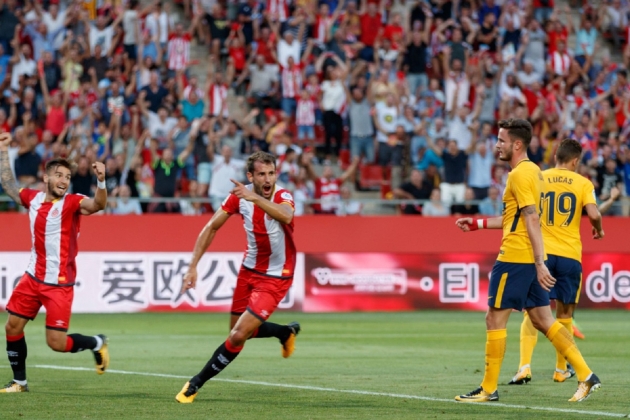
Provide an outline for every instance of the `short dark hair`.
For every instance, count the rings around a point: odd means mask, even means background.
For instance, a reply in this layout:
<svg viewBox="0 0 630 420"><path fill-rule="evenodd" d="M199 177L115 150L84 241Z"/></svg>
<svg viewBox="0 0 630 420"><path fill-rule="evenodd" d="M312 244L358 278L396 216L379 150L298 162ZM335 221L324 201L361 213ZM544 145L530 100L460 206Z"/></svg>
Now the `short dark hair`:
<svg viewBox="0 0 630 420"><path fill-rule="evenodd" d="M498 125L499 127L507 130L508 134L512 140L516 139L521 140L526 148L528 147L531 141L533 128L531 124L527 120L511 118L512 119L503 120L499 121Z"/></svg>
<svg viewBox="0 0 630 420"><path fill-rule="evenodd" d="M276 161L275 157L271 154L266 152L258 151L249 156L247 160L247 171L253 174L255 169L254 166L256 162L260 162L264 164L273 164L274 168L276 167Z"/></svg>
<svg viewBox="0 0 630 420"><path fill-rule="evenodd" d="M582 154L582 146L577 140L566 138L561 143L558 148L556 152L556 161L563 164L567 163L576 158L580 158Z"/></svg>
<svg viewBox="0 0 630 420"><path fill-rule="evenodd" d="M67 159L61 158L56 158L51 160L46 163L45 168L46 173L50 173L55 171L59 166L64 167L71 171L72 173L73 168L73 164L69 161Z"/></svg>

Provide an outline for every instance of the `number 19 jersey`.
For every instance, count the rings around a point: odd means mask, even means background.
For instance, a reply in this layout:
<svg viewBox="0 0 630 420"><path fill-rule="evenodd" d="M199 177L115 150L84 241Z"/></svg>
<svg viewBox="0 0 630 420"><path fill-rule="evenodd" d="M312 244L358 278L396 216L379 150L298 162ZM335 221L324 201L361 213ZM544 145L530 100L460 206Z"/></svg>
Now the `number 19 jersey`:
<svg viewBox="0 0 630 420"><path fill-rule="evenodd" d="M499 254L497 261L513 263L534 263L534 253L524 220L521 216L521 212L524 207L532 205L539 211L544 185L542 174L539 167L529 160L521 160L508 175L503 197L503 237Z"/></svg>
<svg viewBox="0 0 630 420"><path fill-rule="evenodd" d="M545 191L542 201L543 213L541 219L542 229L546 252L549 254L573 259L581 262L582 248L580 233L580 226L582 209L587 204L596 204L595 192L592 182L581 175L567 169L559 168L554 168L543 171L545 186Z"/></svg>

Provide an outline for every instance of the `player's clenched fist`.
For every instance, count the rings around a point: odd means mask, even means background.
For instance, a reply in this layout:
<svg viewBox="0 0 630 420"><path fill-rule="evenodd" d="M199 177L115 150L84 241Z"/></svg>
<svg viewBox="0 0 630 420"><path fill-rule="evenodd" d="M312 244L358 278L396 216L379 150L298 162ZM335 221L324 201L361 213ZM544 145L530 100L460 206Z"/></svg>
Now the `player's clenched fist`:
<svg viewBox="0 0 630 420"><path fill-rule="evenodd" d="M456 223L457 227L461 229L464 232L469 232L473 230L477 230L472 228L473 224L473 218L467 217L469 218L461 218L456 221Z"/></svg>
<svg viewBox="0 0 630 420"><path fill-rule="evenodd" d="M105 165L101 162L96 162L92 164L92 166L93 170L99 181L104 181L105 179Z"/></svg>
<svg viewBox="0 0 630 420"><path fill-rule="evenodd" d="M12 134L8 132L3 132L5 133L0 133L0 149L4 150L8 149L9 146L12 140Z"/></svg>

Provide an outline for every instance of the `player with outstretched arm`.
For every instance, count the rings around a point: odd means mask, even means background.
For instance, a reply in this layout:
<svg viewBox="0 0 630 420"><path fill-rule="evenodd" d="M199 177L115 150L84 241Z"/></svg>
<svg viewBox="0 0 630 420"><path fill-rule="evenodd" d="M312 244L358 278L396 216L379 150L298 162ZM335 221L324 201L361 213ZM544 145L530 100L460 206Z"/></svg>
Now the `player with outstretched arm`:
<svg viewBox="0 0 630 420"><path fill-rule="evenodd" d="M294 322L284 326L267 321L284 297L292 284L297 254L293 238L294 201L290 192L276 185L276 167L274 155L263 152L256 152L249 157L246 166L249 185L232 180L235 186L218 211L214 215L198 236L189 268L184 278L182 292L195 287L197 279L197 265L219 230L232 214L240 214L243 219L248 244L244 260L238 275L232 303L230 325L231 330L226 341L220 345L200 372L188 381L176 396L176 400L181 403L192 403L203 385L223 370L239 355L249 338L277 337L282 345L282 354L286 359L294 352L295 339L300 330L300 325Z"/></svg>
<svg viewBox="0 0 630 420"><path fill-rule="evenodd" d="M76 258L81 215L90 215L105 208L107 201L107 193L105 185L105 166L98 161L92 165L98 181L95 197L91 199L79 194L68 194L71 176L71 163L64 159L53 159L46 164L44 176L45 192L25 188L19 189L10 167L8 148L12 140L11 133L0 133L0 180L5 193L17 203L27 208L30 221L32 241L31 259L25 273L14 290L6 308L9 314L5 327L8 357L14 376L13 380L0 389L0 393L28 392L26 373L27 347L24 334L24 329L28 321L34 319L42 305L46 308L46 340L49 347L55 351L76 353L85 350L91 350L95 359L97 374L103 374L109 365L107 339L104 335L88 336L67 333L69 327L76 275Z"/></svg>
<svg viewBox="0 0 630 420"><path fill-rule="evenodd" d="M546 264L546 256L540 224L540 215L544 191L544 182L540 168L527 158L527 152L532 136L532 126L528 121L520 119L501 120L496 148L499 153L499 159L509 163L512 169L508 176L503 198L504 211L501 217L482 219L463 218L456 221L457 226L465 232L482 228L503 229L503 236L498 258L491 272L488 294L488 311L486 315L486 330L485 372L481 385L471 392L454 397L457 401L466 402L498 401L498 378L505 353L507 338L507 322L512 311L525 309L536 329L544 333L559 353L568 360L575 369L578 377L578 389L568 401L582 401L602 386L601 382L588 366L577 347L571 334L553 316L550 309L549 292L556 282Z"/></svg>

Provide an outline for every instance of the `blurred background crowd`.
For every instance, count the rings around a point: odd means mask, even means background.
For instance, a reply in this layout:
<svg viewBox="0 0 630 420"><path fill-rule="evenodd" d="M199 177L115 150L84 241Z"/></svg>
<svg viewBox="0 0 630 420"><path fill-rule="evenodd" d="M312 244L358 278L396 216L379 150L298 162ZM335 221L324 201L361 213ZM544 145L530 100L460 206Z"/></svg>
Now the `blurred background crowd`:
<svg viewBox="0 0 630 420"><path fill-rule="evenodd" d="M106 184L111 199L107 212L115 214L169 213L200 214L216 210L232 188L231 178L245 180L247 154L261 149L277 155L278 182L294 192L297 214L315 213L349 215L371 212L393 212L431 216L455 214L501 215L501 198L509 168L495 157L496 121L507 118L527 118L536 133L529 148L530 159L543 168L552 167L555 148L563 138L575 138L585 149L579 172L593 181L599 201L607 200L616 187L622 196L609 213L627 216L630 191L630 96L627 0L563 3L558 0L265 0L186 0L182 3L105 0L0 0L0 129L15 134L9 157L17 180L21 187L40 188L43 165L50 159L62 156L77 162L70 191L92 196L97 182L89 167L96 160L106 162ZM7 198L0 205L2 211L18 210Z"/></svg>

